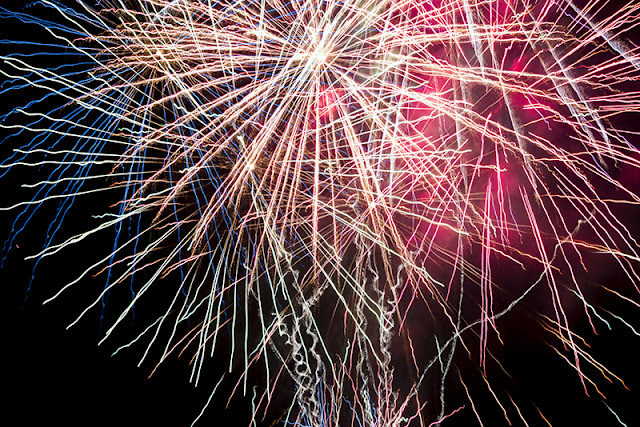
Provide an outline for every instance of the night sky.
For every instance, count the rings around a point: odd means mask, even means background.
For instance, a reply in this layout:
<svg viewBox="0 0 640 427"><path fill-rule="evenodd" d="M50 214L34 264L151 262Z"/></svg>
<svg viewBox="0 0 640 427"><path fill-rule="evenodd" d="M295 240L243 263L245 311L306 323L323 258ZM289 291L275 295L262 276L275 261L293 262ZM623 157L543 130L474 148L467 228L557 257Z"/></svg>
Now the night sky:
<svg viewBox="0 0 640 427"><path fill-rule="evenodd" d="M140 345L111 357L110 353L122 343L130 324L123 326L124 331L102 345L97 345L103 331L97 311L67 331L65 326L75 318L86 299L77 292L43 306L41 302L55 289L56 278L48 275L36 281L25 302L26 288L30 274L30 266L19 258L25 251L17 250L8 259L0 277L5 292L2 301L5 372L3 382L5 390L3 418L7 420L16 420L5 425L125 426L152 425L189 426L206 402L217 378L207 374L197 389L188 383L188 356L170 359L149 379L155 360L148 361L139 368L135 366L144 347ZM531 427L544 425L527 401L534 402L553 426L615 426L614 417L597 397L585 397L577 376L544 342L548 335L544 335L535 320L533 303L503 318L497 325L506 346L493 345L492 349L513 380L494 370L492 387L507 387L525 414ZM637 365L637 336L619 322L611 332L595 320L600 335L592 336L588 322L577 321L574 331L584 336L592 347L591 354L624 380L630 391L625 390L619 383L610 384L589 370L612 406L629 427L639 425L640 419L636 404L640 387L640 370ZM232 401L231 409L224 409L228 394L223 390L206 411L198 425L247 425L251 394L245 398L239 393ZM486 426L507 426L498 407L482 386L471 381L468 386L479 391L472 395ZM590 299L595 304L600 303L633 325L640 323L638 308L602 294ZM459 426L476 425L472 411L466 411L444 425ZM463 390L451 388L452 402L464 402ZM625 278L613 275L604 278L611 285L623 282ZM583 317L579 309L575 311L576 320ZM523 425L511 416L513 425ZM474 370L473 362L465 367Z"/></svg>

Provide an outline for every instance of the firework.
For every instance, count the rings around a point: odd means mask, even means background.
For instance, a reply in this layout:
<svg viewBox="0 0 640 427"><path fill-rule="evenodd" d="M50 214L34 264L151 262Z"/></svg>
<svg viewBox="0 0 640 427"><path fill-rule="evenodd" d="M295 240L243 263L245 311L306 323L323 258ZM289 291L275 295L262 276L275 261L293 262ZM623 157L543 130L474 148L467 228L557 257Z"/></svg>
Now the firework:
<svg viewBox="0 0 640 427"><path fill-rule="evenodd" d="M474 0L443 1L248 1L158 0L71 2L42 1L25 11L0 11L1 16L40 29L20 52L2 56L3 94L27 93L30 98L1 117L13 151L0 166L6 175L21 169L37 170L23 186L30 195L4 208L14 213L12 232L4 247L8 254L34 218L45 218L44 247L30 256L35 265L111 235L111 245L95 250L95 258L51 295L53 300L97 276L105 285L71 325L95 309L101 310L105 341L138 310L152 318L127 345L141 348L141 361L190 355L193 382L198 384L211 359L224 362L210 399L251 398L253 422L273 422L269 417L297 425L445 425L466 410L483 423L463 366L469 358L477 364L474 372L506 420L527 418L508 390L496 390L488 371L500 365L490 343L509 348L501 336L500 320L531 298L545 297L538 319L560 360L575 369L586 394L600 393L592 372L625 383L587 352L588 346L574 329L570 307L579 304L591 324L617 322L619 327L634 327L622 318L593 304L588 298L595 280L586 266L604 257L622 273L628 285L605 291L627 301L637 302L637 232L624 217L640 203L632 177L640 170L636 120L640 58L631 30L640 22L640 7L632 2L612 11L607 2ZM447 400L450 388L465 392L464 400ZM292 388L286 397L276 389L284 382ZM229 383L230 394L220 397L218 386ZM115 317L110 305L124 305ZM87 219L69 224L68 216Z"/></svg>

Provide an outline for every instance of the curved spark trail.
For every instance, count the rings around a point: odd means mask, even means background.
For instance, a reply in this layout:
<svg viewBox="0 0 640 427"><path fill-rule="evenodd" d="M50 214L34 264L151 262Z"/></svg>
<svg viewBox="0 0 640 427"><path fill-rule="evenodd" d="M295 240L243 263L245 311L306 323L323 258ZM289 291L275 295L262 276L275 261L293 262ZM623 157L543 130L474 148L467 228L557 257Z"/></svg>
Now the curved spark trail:
<svg viewBox="0 0 640 427"><path fill-rule="evenodd" d="M483 419L461 363L473 359L476 376L506 419L539 425L541 414L526 417L509 393L494 386L488 370L500 366L491 346L510 346L501 337L501 321L531 298L545 298L539 321L561 362L575 369L586 394L600 394L597 376L623 381L588 353L588 344L573 330L571 306L579 305L591 324L630 323L588 300L593 283L587 265L603 259L622 272L630 287L605 290L637 305L637 232L621 212L637 212L640 199L633 179L639 172L637 112L639 108L640 50L633 43L633 28L640 24L640 5L632 1L614 10L605 1L453 0L238 1L230 0L104 0L99 2L42 0L21 11L0 9L0 17L20 24L26 41L2 56L3 95L28 94L1 116L0 126L8 135L1 144L13 150L0 166L4 179L22 172L23 200L6 206L14 220L5 255L34 221L47 221L43 248L30 257L36 265L109 235L110 245L95 251L95 258L53 294L52 300L96 276L107 282L75 320L96 309L108 314L113 292L131 295L115 318L105 313L105 340L141 307L152 306L156 316L129 345L143 348L141 360L191 354L192 382L198 383L211 355L226 365L215 388L227 380L233 393L251 399L254 422L271 424L272 407L283 405L278 384L292 384L292 392L276 416L286 425L339 426L449 425L465 410ZM463 402L447 400L450 388L465 392ZM263 386L254 385L252 371L262 371Z"/></svg>

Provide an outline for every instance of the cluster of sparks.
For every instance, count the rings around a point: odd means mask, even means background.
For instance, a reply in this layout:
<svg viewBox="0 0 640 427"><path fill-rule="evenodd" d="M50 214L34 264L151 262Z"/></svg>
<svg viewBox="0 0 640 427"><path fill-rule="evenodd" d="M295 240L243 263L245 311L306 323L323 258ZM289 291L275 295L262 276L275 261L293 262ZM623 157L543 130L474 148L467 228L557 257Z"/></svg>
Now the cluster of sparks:
<svg viewBox="0 0 640 427"><path fill-rule="evenodd" d="M97 3L42 0L36 5L57 17L46 22L29 13L0 9L0 16L20 21L24 27L41 26L48 41L39 43L40 56L63 51L68 64L41 67L30 55L6 54L0 69L7 82L0 89L5 95L30 87L45 93L2 116L1 128L14 133L2 143L29 139L0 165L3 173L33 166L49 176L23 186L33 190L32 198L4 209L17 212L8 249L43 205L59 205L36 263L91 238L117 231L112 250L67 284L53 298L99 272L108 282L80 317L97 306L118 287L133 290L129 304L106 330L105 339L158 287L173 286L173 295L164 302L149 297L149 304L162 305L164 314L133 340L148 343L143 359L158 346L161 361L178 352L193 351L193 380L197 383L210 353L226 352L228 368L221 378L235 377L234 394L251 395L251 368L261 366L266 386L253 396L254 422L264 421L276 386L286 377L295 386L282 422L314 426L445 425L460 409L476 411L475 405L448 405L445 383L467 388L453 361L461 350L476 360L481 372L493 356L488 341L499 334L499 320L536 288L545 288L550 312L543 322L564 350L558 353L576 369L587 393L598 388L583 366L591 365L608 377L616 377L590 356L572 331L566 305L578 299L587 316L598 314L582 293L585 254L598 253L617 264L632 284L637 284L638 244L616 213L619 206L637 207L640 199L627 177L640 169L640 155L632 142L639 137L629 126L639 105L640 51L624 32L640 23L640 6L631 2L602 17L605 1L545 0L103 0ZM64 238L63 219L78 198L97 194L116 201L94 227ZM523 417L512 398L493 390L487 377L486 385L506 417ZM497 282L496 267L532 278L527 285ZM414 341L432 341L433 352L414 350ZM412 329L417 319L428 324L428 335ZM619 296L635 302L639 295Z"/></svg>

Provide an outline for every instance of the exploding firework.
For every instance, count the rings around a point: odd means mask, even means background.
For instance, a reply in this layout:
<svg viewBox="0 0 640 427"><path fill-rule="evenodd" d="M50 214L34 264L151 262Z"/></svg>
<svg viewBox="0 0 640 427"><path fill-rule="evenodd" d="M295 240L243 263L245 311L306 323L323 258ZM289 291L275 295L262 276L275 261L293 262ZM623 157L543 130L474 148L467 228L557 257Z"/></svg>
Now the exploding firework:
<svg viewBox="0 0 640 427"><path fill-rule="evenodd" d="M43 246L30 255L36 276L41 264L89 249L86 263L51 295L50 301L98 279L103 284L72 324L91 312L99 312L105 340L132 320L139 333L116 351L139 347L142 361L188 355L196 385L212 369L211 400L250 399L252 423L321 426L453 425L467 411L482 425L485 395L505 420L539 425L546 417L534 404L517 402L511 389L496 387L491 372L503 368L493 347L510 348L500 323L523 306L534 308L545 341L577 378L586 394L601 395L597 375L625 386L620 376L593 357L576 327L576 305L595 331L605 327L634 328L628 321L589 300L595 289L637 306L637 228L631 220L640 203L635 178L640 170L637 121L640 54L631 31L640 23L640 6L631 1L615 9L605 1L453 0L407 1L147 0L61 1L41 0L26 9L0 10L0 17L17 22L28 43L16 43L2 56L3 96L11 100L2 120L5 182L19 175L21 198L5 206L14 220L4 251L6 261L26 230L42 228ZM588 266L606 261L624 278L619 285L602 284Z"/></svg>

